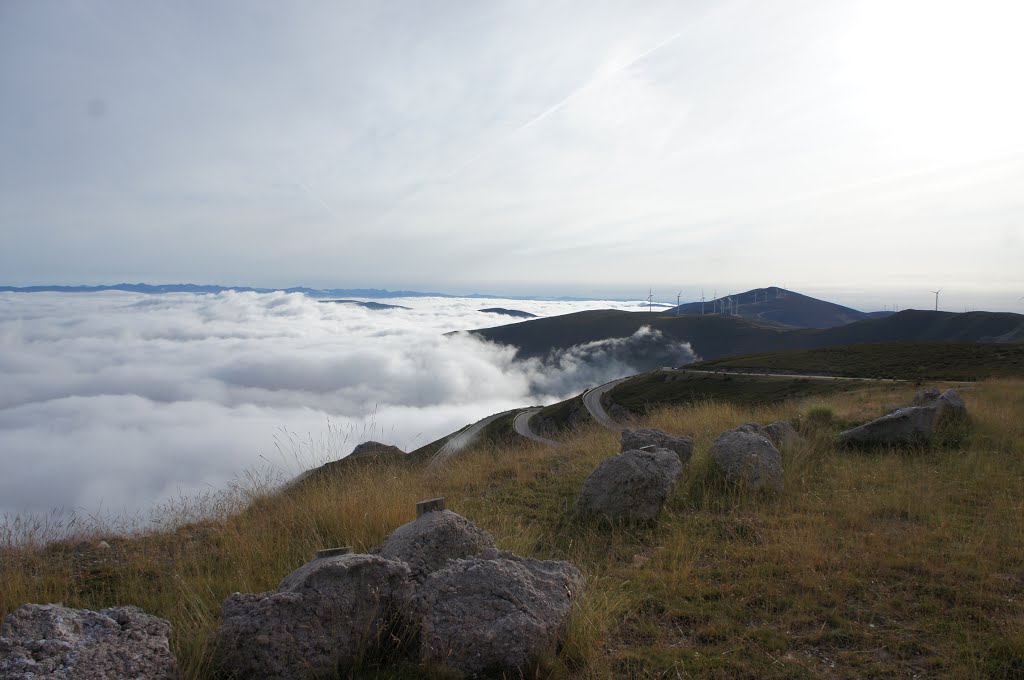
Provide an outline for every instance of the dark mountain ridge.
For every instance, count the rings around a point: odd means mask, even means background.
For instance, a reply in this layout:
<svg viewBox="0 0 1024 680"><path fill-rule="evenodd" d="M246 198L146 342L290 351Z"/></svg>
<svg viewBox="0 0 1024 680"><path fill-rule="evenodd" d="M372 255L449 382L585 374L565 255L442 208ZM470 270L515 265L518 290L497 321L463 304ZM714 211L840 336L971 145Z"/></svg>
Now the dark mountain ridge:
<svg viewBox="0 0 1024 680"><path fill-rule="evenodd" d="M960 313L907 310L881 318L871 318L838 327L823 329L792 329L733 316L713 315L680 315L609 310L593 310L468 331L483 339L516 347L520 358L545 357L553 351L589 342L630 336L644 325L662 333L667 341L686 341L703 360L759 352L898 341L979 342L1024 342L1024 314L985 312Z"/></svg>
<svg viewBox="0 0 1024 680"><path fill-rule="evenodd" d="M826 328L845 325L888 313L882 312L868 313L777 287L751 289L742 293L720 297L702 302L690 302L671 309L666 313L685 315L706 315L715 313L736 316L760 323L771 323L800 328Z"/></svg>

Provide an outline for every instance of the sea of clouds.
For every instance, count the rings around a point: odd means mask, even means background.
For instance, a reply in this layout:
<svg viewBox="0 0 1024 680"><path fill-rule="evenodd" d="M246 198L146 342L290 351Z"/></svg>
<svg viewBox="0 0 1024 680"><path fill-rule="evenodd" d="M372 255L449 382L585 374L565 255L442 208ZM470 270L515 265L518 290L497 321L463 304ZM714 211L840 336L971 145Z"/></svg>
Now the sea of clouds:
<svg viewBox="0 0 1024 680"><path fill-rule="evenodd" d="M143 295L113 292L98 294L0 294L0 512L23 515L64 510L83 514L141 515L156 503L222 487L247 470L269 467L286 479L307 467L346 455L359 442L371 438L411 450L493 413L517 407L560 400L591 386L656 365L685 363L693 358L686 343L666 343L659 333L643 329L631 337L588 344L557 352L542 360L516 361L514 350L448 331L499 325L517 320L478 311L488 306L509 306L543 316L600 308L640 310L638 303L519 301L448 298L408 298L389 301L411 308L373 311L355 305L323 303L299 294L249 293Z"/></svg>

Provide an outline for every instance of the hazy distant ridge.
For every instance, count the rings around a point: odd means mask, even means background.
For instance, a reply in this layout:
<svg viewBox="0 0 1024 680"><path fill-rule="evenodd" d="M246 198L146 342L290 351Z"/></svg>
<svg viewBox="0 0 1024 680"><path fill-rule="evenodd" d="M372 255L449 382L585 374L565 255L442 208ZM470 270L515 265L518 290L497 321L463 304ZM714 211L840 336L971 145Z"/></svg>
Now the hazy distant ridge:
<svg viewBox="0 0 1024 680"><path fill-rule="evenodd" d="M548 297L538 296L516 296L472 293L467 295L403 290L392 291L384 289L368 288L343 289L339 288L319 289L304 287L274 288L265 288L242 286L226 286L203 284L171 284L119 283L110 285L84 286L48 285L19 287L13 286L0 286L0 292L31 293L41 292L86 293L117 291L151 294L176 293L215 294L228 291L241 292L270 293L275 292L300 293L312 298L331 297L394 298L405 297L479 298L484 299L580 301L598 299L567 296Z"/></svg>

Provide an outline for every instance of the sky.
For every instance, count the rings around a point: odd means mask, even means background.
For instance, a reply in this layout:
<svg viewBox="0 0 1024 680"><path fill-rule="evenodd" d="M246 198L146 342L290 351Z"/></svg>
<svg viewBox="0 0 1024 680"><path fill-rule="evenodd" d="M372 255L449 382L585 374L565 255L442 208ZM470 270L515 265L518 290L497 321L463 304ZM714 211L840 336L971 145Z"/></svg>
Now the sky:
<svg viewBox="0 0 1024 680"><path fill-rule="evenodd" d="M937 287L944 289L940 308L1024 310L1024 89L1019 86L1024 6L1015 0L781 0L674 0L670 2L388 2L148 2L0 0L0 285L201 282L255 286L374 287L447 292L642 298L650 286L663 301L776 284L864 309L930 307Z"/></svg>
<svg viewBox="0 0 1024 680"><path fill-rule="evenodd" d="M680 365L696 359L687 343L668 342L652 333L591 343L539 360L515 361L513 349L446 332L510 323L512 318L478 311L501 301L453 298L412 298L396 300L410 309L371 311L355 305L323 303L299 294L271 293L174 294L156 295L114 292L90 294L0 293L0 500L0 541L4 535L4 517L75 513L81 516L148 519L163 502L194 498L255 476L282 483L304 470L347 455L358 442L373 439L411 451L491 414L531 405L553 403L589 387L660 365ZM607 307L640 311L638 303L516 301L516 308L543 316ZM649 354L653 365L636 365L637 354Z"/></svg>

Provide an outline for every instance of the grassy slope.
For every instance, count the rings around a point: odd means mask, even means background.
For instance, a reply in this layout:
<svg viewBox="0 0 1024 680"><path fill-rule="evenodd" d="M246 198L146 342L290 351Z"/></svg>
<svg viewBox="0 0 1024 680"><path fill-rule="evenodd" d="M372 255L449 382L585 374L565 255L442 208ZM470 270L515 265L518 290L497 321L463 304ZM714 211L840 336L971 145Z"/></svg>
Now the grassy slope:
<svg viewBox="0 0 1024 680"><path fill-rule="evenodd" d="M786 400L812 397L857 389L863 386L859 382L849 381L813 380L802 378L751 376L709 375L672 371L656 371L637 376L615 387L608 395L613 401L635 414L644 414L652 408L695 404L710 401L746 406L754 406L778 403Z"/></svg>
<svg viewBox="0 0 1024 680"><path fill-rule="evenodd" d="M708 370L787 372L824 375L878 377L913 380L924 379L975 380L996 376L1024 376L1024 344L952 343L918 342L914 343L884 343L753 354L698 363L690 367Z"/></svg>
<svg viewBox="0 0 1024 680"><path fill-rule="evenodd" d="M580 430L559 451L531 445L481 450L458 459L441 472L394 463L363 466L321 479L288 496L240 492L210 500L220 517L170 533L156 533L132 540L112 537L109 551L71 542L0 551L0 616L25 602L52 602L95 608L132 603L174 622L173 646L188 679L210 677L203 646L230 592L268 590L321 547L348 544L365 551L413 516L416 500L445 495L449 506L493 533L501 547L534 557L569 559L584 571L589 585L571 621L567 643L558 656L546 660L536 676L541 678L1013 677L1024 675L1024 531L1020 499L1024 497L1024 382L1003 380L980 383L964 393L976 427L961 449L915 453L883 452L871 455L841 453L831 445L832 430L806 430L804 441L783 451L787 487L781 497L750 497L721 487L710 472L706 449L718 432L744 422L793 417L823 403L843 422L875 417L893 397L892 384L754 409L719 404L666 409L650 414L645 424L696 437L697 450L658 523L646 527L607 526L579 519L571 509L581 483L599 461L617 449L617 434L595 428ZM385 668L365 668L360 677L417 677L419 670L409 661ZM914 388L902 385L897 401L908 401Z"/></svg>

